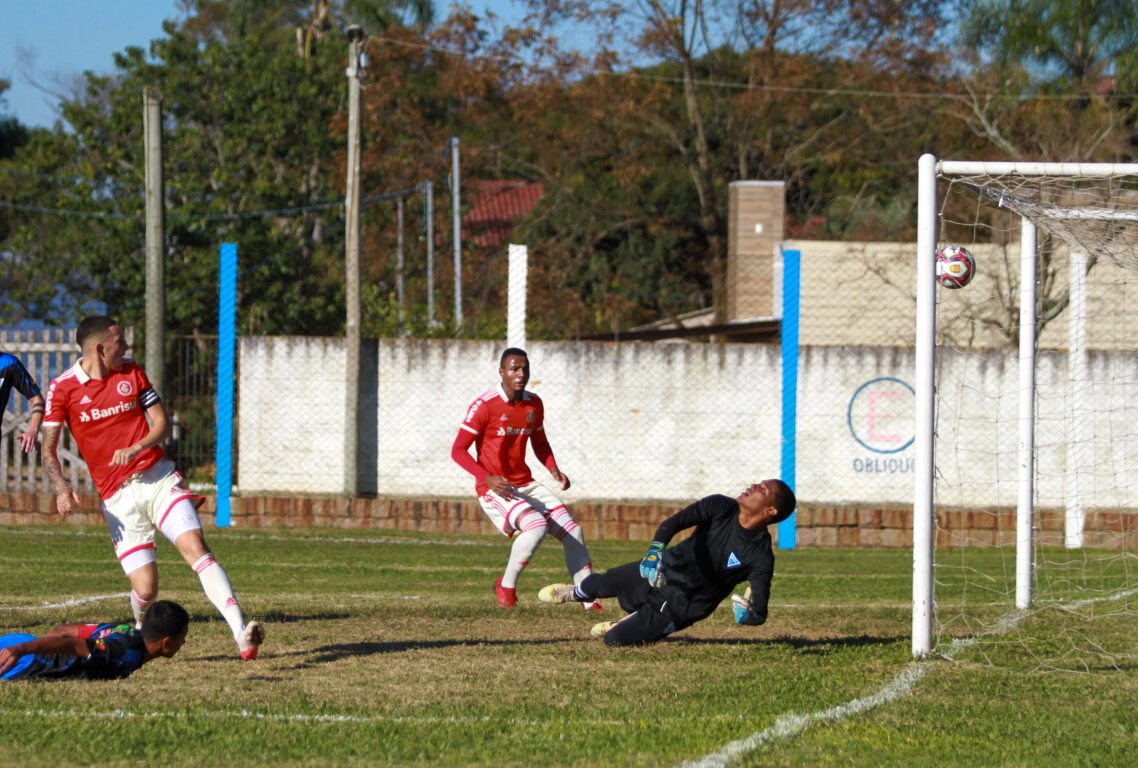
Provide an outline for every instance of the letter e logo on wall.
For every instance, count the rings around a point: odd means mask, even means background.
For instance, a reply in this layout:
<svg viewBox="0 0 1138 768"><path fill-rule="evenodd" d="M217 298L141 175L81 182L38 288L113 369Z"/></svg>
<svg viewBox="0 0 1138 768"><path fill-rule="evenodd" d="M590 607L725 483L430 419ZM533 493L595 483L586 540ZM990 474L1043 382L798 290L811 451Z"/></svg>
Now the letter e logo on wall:
<svg viewBox="0 0 1138 768"><path fill-rule="evenodd" d="M915 435L914 412L915 404L914 389L908 384L896 378L884 377L871 380L859 387L850 400L847 417L850 431L855 440L865 448L878 453L893 453L901 451L912 444Z"/></svg>

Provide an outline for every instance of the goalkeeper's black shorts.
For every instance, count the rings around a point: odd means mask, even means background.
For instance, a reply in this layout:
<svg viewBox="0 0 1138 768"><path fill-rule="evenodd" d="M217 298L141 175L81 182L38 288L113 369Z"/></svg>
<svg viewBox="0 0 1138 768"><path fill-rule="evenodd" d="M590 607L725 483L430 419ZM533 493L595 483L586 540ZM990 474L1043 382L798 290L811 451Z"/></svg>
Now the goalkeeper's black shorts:
<svg viewBox="0 0 1138 768"><path fill-rule="evenodd" d="M604 640L608 646L644 644L654 642L675 631L689 626L693 621L684 610L687 603L681 594L667 587L654 588L639 574L639 562L632 562L614 568L600 574L593 574L581 583L581 590L592 597L607 598L617 597L622 609L630 614L605 633Z"/></svg>

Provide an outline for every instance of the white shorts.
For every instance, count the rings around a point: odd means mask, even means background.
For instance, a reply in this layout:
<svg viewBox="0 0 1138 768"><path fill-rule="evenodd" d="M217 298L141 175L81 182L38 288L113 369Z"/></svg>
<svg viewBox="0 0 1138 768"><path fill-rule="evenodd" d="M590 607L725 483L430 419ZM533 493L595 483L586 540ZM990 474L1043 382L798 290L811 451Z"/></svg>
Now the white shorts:
<svg viewBox="0 0 1138 768"><path fill-rule="evenodd" d="M559 508L565 508L563 501L554 493L537 481L518 489L511 500L506 500L490 489L479 497L481 508L498 530L508 537L512 537L517 530L516 524L520 516L529 509L534 509L546 517Z"/></svg>
<svg viewBox="0 0 1138 768"><path fill-rule="evenodd" d="M160 530L167 539L173 542L184 532L202 528L196 511L204 501L204 497L193 493L181 485L182 477L175 471L173 462L163 459L148 469L131 476L112 497L103 501L103 512L117 558L127 574L155 560L156 531Z"/></svg>

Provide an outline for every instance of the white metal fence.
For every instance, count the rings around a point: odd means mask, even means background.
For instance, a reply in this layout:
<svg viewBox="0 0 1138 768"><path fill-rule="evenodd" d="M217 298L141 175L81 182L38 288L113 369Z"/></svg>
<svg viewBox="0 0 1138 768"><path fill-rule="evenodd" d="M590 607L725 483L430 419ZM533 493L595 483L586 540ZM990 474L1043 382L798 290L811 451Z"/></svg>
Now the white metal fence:
<svg viewBox="0 0 1138 768"><path fill-rule="evenodd" d="M45 329L20 331L0 331L0 350L18 357L45 395L50 381L75 363L81 354L74 342L74 329ZM43 472L38 453L24 454L15 437L26 430L30 416L30 409L26 400L14 391L3 415L3 423L0 429L0 491L16 493L50 490L47 479ZM94 487L85 464L70 434L64 429L57 451L65 475L79 493L93 493Z"/></svg>

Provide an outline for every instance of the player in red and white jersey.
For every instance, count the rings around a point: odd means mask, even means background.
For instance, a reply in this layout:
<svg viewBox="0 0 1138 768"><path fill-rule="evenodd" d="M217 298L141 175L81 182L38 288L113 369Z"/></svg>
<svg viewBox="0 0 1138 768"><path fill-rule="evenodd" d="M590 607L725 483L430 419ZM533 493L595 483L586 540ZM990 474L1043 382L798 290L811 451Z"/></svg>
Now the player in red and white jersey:
<svg viewBox="0 0 1138 768"><path fill-rule="evenodd" d="M72 367L49 383L43 427L43 465L52 485L58 512L63 517L76 510L80 499L65 478L56 452L61 429L67 423L103 501L103 512L119 562L131 585L131 608L138 624L158 596L158 574L155 553L156 531L162 531L197 574L206 595L228 623L243 659L255 659L265 633L259 622L246 622L226 573L205 542L197 512L204 498L186 489L160 444L170 436L172 427L161 400L139 364L123 358L129 347L117 322L106 316L86 317L79 325L75 336L83 355Z"/></svg>
<svg viewBox="0 0 1138 768"><path fill-rule="evenodd" d="M80 361L50 382L45 428L68 422L101 498L109 499L130 475L151 467L164 458L164 451L156 444L148 446L124 462L114 463L115 454L120 447L143 443L151 428L142 412L159 401L158 396L141 367L131 360L124 360L119 370L109 372L105 378L97 379L87 374Z"/></svg>
<svg viewBox="0 0 1138 768"><path fill-rule="evenodd" d="M508 348L502 353L499 370L501 384L478 397L469 407L453 444L451 454L454 461L474 476L480 506L498 530L514 539L506 571L495 581L495 594L500 607L515 606L517 580L548 531L562 543L567 568L577 584L592 573L590 558L581 529L558 495L534 479L526 461L526 446L532 441L535 456L549 471L562 490L570 488L570 480L558 467L544 429L544 409L541 399L535 393L524 390L530 376L528 356L519 348ZM601 610L598 602L584 604L585 610ZM476 459L468 452L472 444L476 446Z"/></svg>

